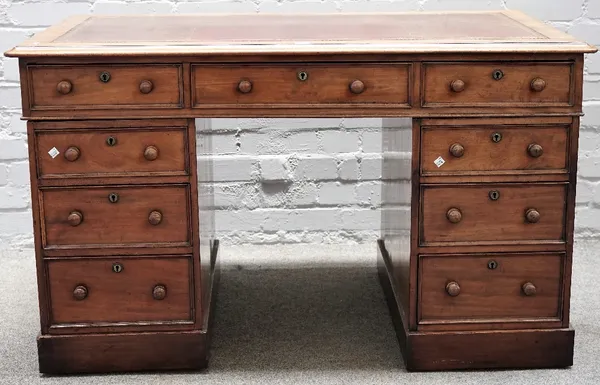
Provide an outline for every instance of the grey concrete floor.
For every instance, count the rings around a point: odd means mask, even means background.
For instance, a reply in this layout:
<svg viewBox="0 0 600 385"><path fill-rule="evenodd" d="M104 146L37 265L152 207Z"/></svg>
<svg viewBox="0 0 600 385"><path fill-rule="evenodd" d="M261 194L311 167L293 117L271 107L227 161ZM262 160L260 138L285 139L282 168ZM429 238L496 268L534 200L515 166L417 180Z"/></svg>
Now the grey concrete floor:
<svg viewBox="0 0 600 385"><path fill-rule="evenodd" d="M193 373L155 373L72 376L45 376L38 373L35 338L39 328L34 263L32 252L0 252L0 384L227 384L460 384L545 384L600 385L600 284L600 261L596 252L600 243L581 240L576 243L571 311L572 325L576 330L575 363L570 369L541 370L408 373L404 369L392 325L376 275L374 245L334 246L321 245L235 246L223 245L221 256L223 271L215 320L212 356L208 371Z"/></svg>

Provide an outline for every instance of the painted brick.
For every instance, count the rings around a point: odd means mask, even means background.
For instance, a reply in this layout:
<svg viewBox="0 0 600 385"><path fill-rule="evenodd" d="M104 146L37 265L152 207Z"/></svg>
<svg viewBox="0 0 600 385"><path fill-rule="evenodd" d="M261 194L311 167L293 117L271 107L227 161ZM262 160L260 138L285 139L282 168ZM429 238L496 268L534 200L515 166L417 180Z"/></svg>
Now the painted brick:
<svg viewBox="0 0 600 385"><path fill-rule="evenodd" d="M27 235L32 237L33 231L32 213L28 209L27 211L17 212L2 212L2 220L0 220L0 234L4 236L9 236L20 237Z"/></svg>
<svg viewBox="0 0 600 385"><path fill-rule="evenodd" d="M348 184L337 182L327 182L320 185L318 199L320 205L348 205L356 203L355 194L355 188L354 184Z"/></svg>
<svg viewBox="0 0 600 385"><path fill-rule="evenodd" d="M260 207L261 201L258 188L255 183L233 183L221 184L219 183L214 185L213 189L214 193L214 207L219 208L232 209L254 209Z"/></svg>
<svg viewBox="0 0 600 385"><path fill-rule="evenodd" d="M320 133L321 141L322 151L326 153L352 153L358 151L358 132L354 131L324 131Z"/></svg>
<svg viewBox="0 0 600 385"><path fill-rule="evenodd" d="M269 0L261 1L258 8L259 12L264 13L316 13L337 12L337 5L333 2L324 2L319 0L287 1L281 2Z"/></svg>
<svg viewBox="0 0 600 385"><path fill-rule="evenodd" d="M119 1L107 1L101 0L95 2L91 11L96 14L130 14L134 15L145 14L154 14L152 13L160 14L169 13L172 11L173 7L172 3L166 2L152 2L148 1L135 3Z"/></svg>
<svg viewBox="0 0 600 385"><path fill-rule="evenodd" d="M361 148L363 152L368 153L381 153L382 149L382 135L381 131L366 131L362 133L362 137L361 139L362 143Z"/></svg>
<svg viewBox="0 0 600 385"><path fill-rule="evenodd" d="M542 20L567 21L580 17L583 13L583 6L584 0L554 1L552 5L540 6L540 3L536 1L526 0L506 0L506 8L522 11L529 15Z"/></svg>
<svg viewBox="0 0 600 385"><path fill-rule="evenodd" d="M356 200L359 204L366 205L370 205L378 208L381 204L381 200L382 184L379 180L374 182L365 182L357 184L355 190Z"/></svg>
<svg viewBox="0 0 600 385"><path fill-rule="evenodd" d="M372 230L376 231L380 228L381 216L381 211L367 208L352 209L350 208L346 208L339 210L338 215L341 222L340 224L342 229L349 230Z"/></svg>
<svg viewBox="0 0 600 385"><path fill-rule="evenodd" d="M30 198L30 193L28 188L18 188L9 186L0 187L0 196L4 197L0 201L0 209L24 209L29 206ZM4 216L2 220L5 220Z"/></svg>
<svg viewBox="0 0 600 385"><path fill-rule="evenodd" d="M0 87L0 110L2 107L12 109L17 109L21 107L21 97L20 88L16 86L7 86L3 87Z"/></svg>
<svg viewBox="0 0 600 385"><path fill-rule="evenodd" d="M179 3L174 10L178 13L253 13L257 11L257 6L254 2L248 1L226 1L221 0L217 1L187 2Z"/></svg>
<svg viewBox="0 0 600 385"><path fill-rule="evenodd" d="M595 156L593 155L580 157L579 161L578 170L578 176L585 178L600 178L600 154Z"/></svg>
<svg viewBox="0 0 600 385"><path fill-rule="evenodd" d="M597 0L588 0L587 5L587 17L591 18L592 19L600 19L600 2Z"/></svg>
<svg viewBox="0 0 600 385"><path fill-rule="evenodd" d="M90 3L84 2L29 2L25 3L13 3L9 6L8 11L10 18L16 25L23 26L48 26L59 22L69 16L77 14L85 14L89 13L91 7Z"/></svg>
<svg viewBox="0 0 600 385"><path fill-rule="evenodd" d="M307 182L303 181L299 182L297 181L290 187L288 197L287 196L288 202L287 200L288 205L294 207L311 206L317 204L318 189L317 184L313 182Z"/></svg>
<svg viewBox="0 0 600 385"><path fill-rule="evenodd" d="M339 168L339 178L346 181L355 180L359 180L359 169L358 158L351 156L353 157L345 157L340 161Z"/></svg>
<svg viewBox="0 0 600 385"><path fill-rule="evenodd" d="M588 207L577 207L575 217L575 227L581 229L590 229L594 231L600 231L600 209L596 208Z"/></svg>
<svg viewBox="0 0 600 385"><path fill-rule="evenodd" d="M592 23L588 21L584 21L575 24L570 28L568 29L568 33L590 44L596 45L600 44L600 24Z"/></svg>
<svg viewBox="0 0 600 385"><path fill-rule="evenodd" d="M25 140L21 139L0 139L0 160L20 160L27 159L28 154Z"/></svg>
<svg viewBox="0 0 600 385"><path fill-rule="evenodd" d="M378 154L367 157L365 157L361 160L360 167L361 180L369 180L380 179L382 175L382 159Z"/></svg>
<svg viewBox="0 0 600 385"><path fill-rule="evenodd" d="M29 166L29 162L17 162L11 164L8 173L8 177L12 184L19 186L23 186L27 187L30 185Z"/></svg>
<svg viewBox="0 0 600 385"><path fill-rule="evenodd" d="M6 165L0 165L0 187L1 185L5 185L7 184L9 180L8 177L8 173Z"/></svg>
<svg viewBox="0 0 600 385"><path fill-rule="evenodd" d="M369 1L361 0L356 1L345 1L340 3L342 12L394 12L413 11L419 9L420 3L418 0L398 0L394 1L390 0L373 0Z"/></svg>
<svg viewBox="0 0 600 385"><path fill-rule="evenodd" d="M18 62L17 58L5 58L2 60L3 72L3 77L5 81L16 82L20 81Z"/></svg>
<svg viewBox="0 0 600 385"><path fill-rule="evenodd" d="M577 182L576 193L576 200L577 204L586 204L590 202L595 200L595 192L598 188L598 183L593 183L589 181L584 180L580 180ZM597 198L600 199L600 192L599 190Z"/></svg>
<svg viewBox="0 0 600 385"><path fill-rule="evenodd" d="M245 181L252 180L257 176L256 161L254 158L243 156L214 156L212 159L214 170L214 181L220 182L227 181ZM198 157L198 162L206 161L205 157Z"/></svg>
<svg viewBox="0 0 600 385"><path fill-rule="evenodd" d="M32 35L37 30L12 29L8 29L0 28L0 36L3 36L0 40L0 52L4 53L6 51L14 47L21 42Z"/></svg>
<svg viewBox="0 0 600 385"><path fill-rule="evenodd" d="M283 156L270 156L266 157L262 156L259 161L260 171L260 180L265 183L280 182L285 181L289 181L291 178L290 170L288 168L287 157Z"/></svg>
<svg viewBox="0 0 600 385"><path fill-rule="evenodd" d="M311 156L303 156L298 158L298 164L294 173L294 178L313 180L331 180L337 178L337 163L335 159L329 156L321 155L313 155Z"/></svg>

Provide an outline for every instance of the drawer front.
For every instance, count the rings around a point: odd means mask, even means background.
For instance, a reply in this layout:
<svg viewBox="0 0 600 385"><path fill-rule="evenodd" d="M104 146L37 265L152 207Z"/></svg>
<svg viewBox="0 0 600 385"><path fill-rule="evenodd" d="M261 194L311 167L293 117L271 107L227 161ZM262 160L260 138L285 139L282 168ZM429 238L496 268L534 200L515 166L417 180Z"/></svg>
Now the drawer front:
<svg viewBox="0 0 600 385"><path fill-rule="evenodd" d="M422 246L466 242L470 244L503 244L524 241L557 243L565 240L566 184L487 184L483 185L440 186L428 185L422 188L421 208L420 241Z"/></svg>
<svg viewBox="0 0 600 385"><path fill-rule="evenodd" d="M573 64L569 62L552 63L544 62L512 63L501 62L495 63L487 62L483 63L424 63L424 79L422 93L422 105L426 107L482 107L489 106L538 107L560 106L567 107L573 105L573 86L572 82Z"/></svg>
<svg viewBox="0 0 600 385"><path fill-rule="evenodd" d="M42 178L63 177L88 177L128 175L188 175L188 168L186 164L187 151L186 129L162 129L158 130L128 129L126 130L80 130L53 132L49 131L38 132L36 136L37 152L38 176Z"/></svg>
<svg viewBox="0 0 600 385"><path fill-rule="evenodd" d="M70 260L52 260L47 262L47 269L50 291L52 324L81 324L181 320L192 320L192 291L191 284L192 265L190 257L143 258L97 258Z"/></svg>
<svg viewBox="0 0 600 385"><path fill-rule="evenodd" d="M337 104L355 104L363 106L373 104L409 106L409 64L374 65L370 64L342 65L329 64L323 65L223 65L216 66L198 65L193 66L194 106L199 108L223 105L304 105L312 107L330 107Z"/></svg>
<svg viewBox="0 0 600 385"><path fill-rule="evenodd" d="M500 126L498 127L423 127L421 137L421 170L423 175L434 174L466 174L489 173L507 174L512 173L567 173L568 126L560 127L536 127ZM438 167L436 161L440 156L445 162Z"/></svg>
<svg viewBox="0 0 600 385"><path fill-rule="evenodd" d="M564 254L518 255L495 255L458 256L443 255L431 256L419 256L419 324L493 322L512 322L561 321L562 282L563 268L565 261Z"/></svg>
<svg viewBox="0 0 600 385"><path fill-rule="evenodd" d="M61 248L126 246L190 246L190 229L188 216L189 208L189 192L187 186L164 187L160 186L138 187L59 188L43 189L41 193L43 220L43 241L46 248Z"/></svg>
<svg viewBox="0 0 600 385"><path fill-rule="evenodd" d="M31 109L83 108L88 109L147 108L182 108L182 65L137 65L75 66L50 65L48 66L28 66L31 88Z"/></svg>

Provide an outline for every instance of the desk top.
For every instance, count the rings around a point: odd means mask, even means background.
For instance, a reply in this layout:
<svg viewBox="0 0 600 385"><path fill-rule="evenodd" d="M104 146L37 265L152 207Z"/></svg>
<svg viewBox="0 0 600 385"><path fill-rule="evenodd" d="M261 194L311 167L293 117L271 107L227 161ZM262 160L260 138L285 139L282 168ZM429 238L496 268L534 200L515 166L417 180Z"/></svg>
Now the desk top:
<svg viewBox="0 0 600 385"><path fill-rule="evenodd" d="M7 56L115 56L242 54L272 54L403 53L449 52L454 53L519 52L547 53L552 52L595 52L596 49L548 25L515 11L494 11L490 12L428 12L367 14L307 14L301 15L255 14L200 15L74 16L39 33L6 53Z"/></svg>

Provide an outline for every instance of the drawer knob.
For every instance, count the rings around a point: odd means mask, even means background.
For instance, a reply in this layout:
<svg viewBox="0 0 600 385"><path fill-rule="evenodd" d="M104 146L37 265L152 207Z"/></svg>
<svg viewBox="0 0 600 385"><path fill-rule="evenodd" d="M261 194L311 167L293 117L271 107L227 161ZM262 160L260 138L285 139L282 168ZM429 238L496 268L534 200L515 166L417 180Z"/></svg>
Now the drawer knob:
<svg viewBox="0 0 600 385"><path fill-rule="evenodd" d="M522 285L522 289L523 293L527 296L532 296L536 294L536 287L533 283L529 282L527 282Z"/></svg>
<svg viewBox="0 0 600 385"><path fill-rule="evenodd" d="M457 93L461 92L465 89L465 85L464 81L458 79L451 82L450 87L452 91Z"/></svg>
<svg viewBox="0 0 600 385"><path fill-rule="evenodd" d="M541 145L534 143L528 145L527 151L530 156L534 158L540 157L543 153L543 149Z"/></svg>
<svg viewBox="0 0 600 385"><path fill-rule="evenodd" d="M239 82L238 87L238 91L245 94L249 93L252 91L253 85L251 81L247 80L243 80Z"/></svg>
<svg viewBox="0 0 600 385"><path fill-rule="evenodd" d="M79 285L75 287L73 291L73 296L76 300L80 301L85 299L88 295L88 290L86 286L83 285Z"/></svg>
<svg viewBox="0 0 600 385"><path fill-rule="evenodd" d="M158 151L157 147L150 145L152 146L147 146L144 151L144 158L149 161L153 161L157 159L158 157Z"/></svg>
<svg viewBox="0 0 600 385"><path fill-rule="evenodd" d="M139 86L139 89L141 93L146 94L150 93L153 89L153 84L151 81L147 80L142 80Z"/></svg>
<svg viewBox="0 0 600 385"><path fill-rule="evenodd" d="M83 220L83 216L81 212L76 210L70 213L67 218L67 222L73 227L77 226L81 224Z"/></svg>
<svg viewBox="0 0 600 385"><path fill-rule="evenodd" d="M365 84L360 80L355 80L351 82L349 86L350 91L355 94L361 94L365 89Z"/></svg>
<svg viewBox="0 0 600 385"><path fill-rule="evenodd" d="M452 208L447 211L446 215L448 220L452 223L457 223L461 221L462 219L462 215L461 211L457 208Z"/></svg>
<svg viewBox="0 0 600 385"><path fill-rule="evenodd" d="M72 90L72 84L70 81L66 80L62 81L61 81L58 83L56 88L58 93L65 95L70 93Z"/></svg>
<svg viewBox="0 0 600 385"><path fill-rule="evenodd" d="M152 211L151 211L148 217L148 221L150 224L155 226L161 223L162 219L162 214L160 211L154 210Z"/></svg>
<svg viewBox="0 0 600 385"><path fill-rule="evenodd" d="M458 143L454 143L449 147L449 151L452 156L459 158L463 156L464 154L464 146Z"/></svg>
<svg viewBox="0 0 600 385"><path fill-rule="evenodd" d="M154 286L152 293L153 298L156 300L162 300L166 298L167 292L166 287L163 285L158 285Z"/></svg>
<svg viewBox="0 0 600 385"><path fill-rule="evenodd" d="M544 90L546 87L546 81L540 78L534 78L531 82L530 86L532 91L536 92L540 92Z"/></svg>
<svg viewBox="0 0 600 385"><path fill-rule="evenodd" d="M531 209L526 210L526 215L525 213L526 220L530 223L537 223L540 219L540 212L533 208L529 208Z"/></svg>
<svg viewBox="0 0 600 385"><path fill-rule="evenodd" d="M460 287L458 283L454 281L450 281L452 282L447 283L446 287L446 291L450 296L455 297L459 295L460 293Z"/></svg>
<svg viewBox="0 0 600 385"><path fill-rule="evenodd" d="M71 146L65 151L64 156L67 161L72 162L76 161L80 156L80 149L74 146Z"/></svg>

